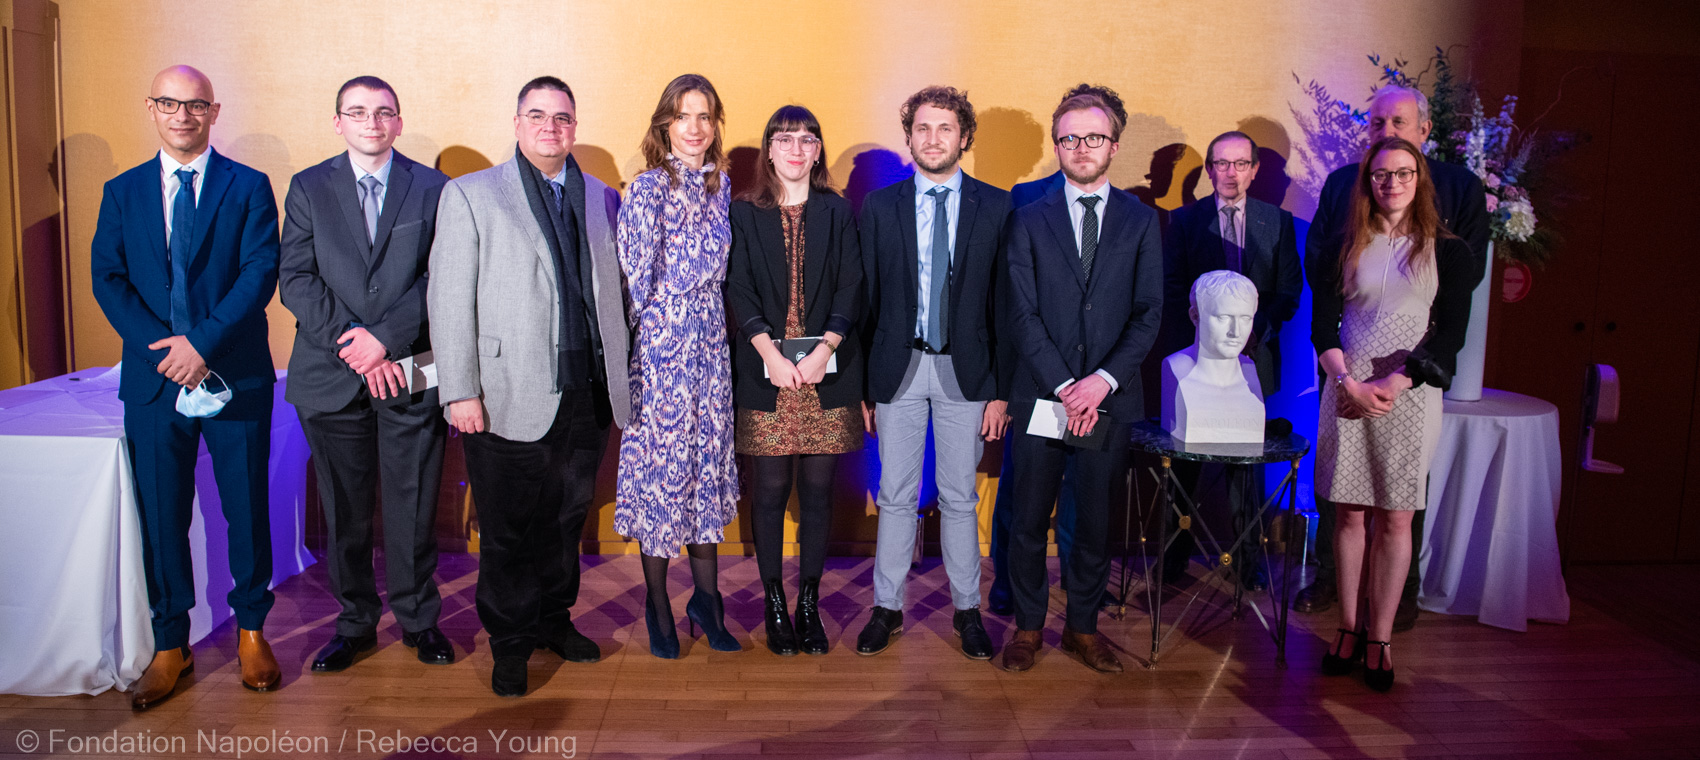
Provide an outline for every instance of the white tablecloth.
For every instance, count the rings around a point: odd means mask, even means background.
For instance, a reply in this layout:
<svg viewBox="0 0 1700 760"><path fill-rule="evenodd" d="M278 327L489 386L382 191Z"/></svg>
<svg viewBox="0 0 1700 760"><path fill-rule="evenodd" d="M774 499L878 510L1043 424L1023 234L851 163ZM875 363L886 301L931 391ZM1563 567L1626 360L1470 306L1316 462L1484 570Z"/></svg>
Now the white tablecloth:
<svg viewBox="0 0 1700 760"><path fill-rule="evenodd" d="M1569 620L1570 604L1561 570L1556 525L1561 489L1561 462L1558 409L1544 400L1486 388L1480 402L1445 401L1441 440L1430 469L1425 539L1421 556L1421 608L1440 613L1475 616L1486 625L1526 632L1528 620L1561 623Z"/></svg>
<svg viewBox="0 0 1700 760"><path fill-rule="evenodd" d="M111 688L127 689L142 673L154 653L135 492L124 436L116 370L95 368L0 392L0 639L0 693L43 695L96 694ZM285 385L281 371L275 394L269 466L274 585L304 570L315 561L303 544L307 448L295 410L283 400ZM224 600L232 584L227 561L226 528L204 443L197 468L197 509L190 533L196 584L196 605L191 611L191 641L198 641L234 614Z"/></svg>

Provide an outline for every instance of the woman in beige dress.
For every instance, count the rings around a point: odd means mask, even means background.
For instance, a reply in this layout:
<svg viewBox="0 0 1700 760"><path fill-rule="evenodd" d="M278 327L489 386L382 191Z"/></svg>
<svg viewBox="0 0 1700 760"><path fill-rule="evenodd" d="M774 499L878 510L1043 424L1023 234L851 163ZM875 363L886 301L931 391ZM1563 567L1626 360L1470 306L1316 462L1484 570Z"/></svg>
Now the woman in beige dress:
<svg viewBox="0 0 1700 760"><path fill-rule="evenodd" d="M1414 144L1396 137L1375 142L1361 162L1344 234L1331 248L1338 251L1337 266L1310 266L1313 297L1313 341L1328 379L1321 395L1315 485L1317 495L1339 504L1334 539L1341 618L1339 632L1322 665L1329 675L1349 674L1358 658L1364 658L1366 684L1381 692L1393 686L1392 625L1410 561L1410 531L1414 511L1424 508L1427 468L1439 440L1443 389L1449 386L1457 352L1463 345L1475 277L1469 247L1442 227L1426 160Z"/></svg>

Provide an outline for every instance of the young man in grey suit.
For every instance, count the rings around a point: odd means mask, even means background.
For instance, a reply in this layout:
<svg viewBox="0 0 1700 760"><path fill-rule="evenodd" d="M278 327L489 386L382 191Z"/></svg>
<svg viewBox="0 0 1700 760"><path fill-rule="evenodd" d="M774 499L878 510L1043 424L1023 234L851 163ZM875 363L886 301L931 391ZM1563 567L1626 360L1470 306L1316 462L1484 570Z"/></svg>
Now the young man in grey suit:
<svg viewBox="0 0 1700 760"><path fill-rule="evenodd" d="M547 75L528 82L520 91L514 125L518 145L513 159L449 182L442 191L428 293L439 388L449 421L463 434L469 480L479 513L481 549L476 603L495 659L491 688L500 696L522 696L527 688L527 659L534 649L547 648L569 661L595 662L600 648L574 628L570 614L580 586L578 549L610 423L625 426L631 413L624 295L614 238L618 193L580 169L571 154L577 127L576 103L566 83Z"/></svg>
<svg viewBox="0 0 1700 760"><path fill-rule="evenodd" d="M989 660L994 648L981 620L976 474L984 440L998 440L1006 429L1009 363L996 355L1008 349L997 328L1000 296L1007 289L1002 234L1011 207L1008 193L967 176L959 167L962 154L973 146L975 112L966 94L949 87L927 87L909 98L899 111L915 168L914 177L869 194L862 207L860 230L869 301L868 395L874 402L882 467L877 501L880 513L874 577L875 607L856 644L859 655L883 652L901 629L905 584L913 554L921 477L930 419L935 447L943 550L954 610L953 627L966 657Z"/></svg>
<svg viewBox="0 0 1700 760"><path fill-rule="evenodd" d="M1244 275L1253 281L1259 295L1252 340L1246 350L1254 361L1265 400L1279 389L1279 335L1282 325L1295 315L1304 283L1296 241L1293 215L1280 207L1251 197L1248 192L1259 168L1258 148L1251 136L1233 130L1214 138L1206 149L1206 169L1213 183L1213 194L1175 211L1164 239L1166 323L1174 325L1175 344L1190 344L1194 331L1189 312L1190 290L1200 274L1225 268ZM1250 474L1237 467L1228 479L1228 499L1239 531L1258 515L1262 494L1261 467L1248 467ZM1165 578L1183 573L1194 543L1189 531L1181 531L1165 553ZM1264 567L1242 548L1233 559L1248 588L1259 591L1268 583ZM1176 461L1175 470L1185 484L1196 480L1201 468L1194 462Z"/></svg>
<svg viewBox="0 0 1700 760"><path fill-rule="evenodd" d="M437 626L441 602L433 576L437 563L434 526L446 428L434 388L409 393L409 373L396 361L431 351L425 304L426 268L441 189L448 177L401 155L391 147L404 128L395 91L380 78L362 75L339 88L332 125L349 149L294 176L287 196L280 278L281 299L298 320L286 398L297 409L314 461L330 542L327 560L330 588L341 607L335 634L312 661L314 672L340 672L377 644L376 630L382 607L373 572L373 522L378 483L382 485L386 582L390 606L403 630L402 640L426 664L451 664L454 650Z"/></svg>

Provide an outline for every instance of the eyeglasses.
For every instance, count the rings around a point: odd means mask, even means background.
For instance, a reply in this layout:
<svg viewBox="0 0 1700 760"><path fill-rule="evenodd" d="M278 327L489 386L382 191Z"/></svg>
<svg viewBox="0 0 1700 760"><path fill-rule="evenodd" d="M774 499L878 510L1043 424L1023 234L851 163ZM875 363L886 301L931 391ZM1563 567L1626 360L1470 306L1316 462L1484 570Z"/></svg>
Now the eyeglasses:
<svg viewBox="0 0 1700 760"><path fill-rule="evenodd" d="M542 126L550 122L563 129L571 128L576 125L576 118L571 114L563 112L551 115L539 110L531 110L521 115L533 126Z"/></svg>
<svg viewBox="0 0 1700 760"><path fill-rule="evenodd" d="M1404 168L1395 171L1381 170L1374 171L1370 175L1371 180L1376 184L1381 185L1388 184L1390 179L1396 179L1399 184L1409 184L1418 173L1415 169Z"/></svg>
<svg viewBox="0 0 1700 760"><path fill-rule="evenodd" d="M806 151L819 147L823 141L809 134L798 138L788 134L782 134L771 137L770 141L773 147L780 150L789 150L794 146Z"/></svg>
<svg viewBox="0 0 1700 760"><path fill-rule="evenodd" d="M1210 162L1211 166L1218 172L1225 172L1230 168L1242 173L1248 170L1253 165L1252 161L1243 159L1232 161L1224 160L1214 160Z"/></svg>
<svg viewBox="0 0 1700 760"><path fill-rule="evenodd" d="M401 117L398 112L387 109L382 109L369 113L363 109L356 109L339 113L340 115L356 123L364 123L374 118L380 123L393 121Z"/></svg>
<svg viewBox="0 0 1700 760"><path fill-rule="evenodd" d="M1072 135L1067 135L1056 139L1055 142L1066 150L1076 150L1083 143L1088 149L1096 149L1102 147L1111 139L1107 136L1102 134L1093 133L1083 137Z"/></svg>
<svg viewBox="0 0 1700 760"><path fill-rule="evenodd" d="M184 101L163 97L149 97L161 113L168 114L176 114L181 107L187 107L189 114L196 116L205 115L211 108L213 104L205 100L199 99Z"/></svg>

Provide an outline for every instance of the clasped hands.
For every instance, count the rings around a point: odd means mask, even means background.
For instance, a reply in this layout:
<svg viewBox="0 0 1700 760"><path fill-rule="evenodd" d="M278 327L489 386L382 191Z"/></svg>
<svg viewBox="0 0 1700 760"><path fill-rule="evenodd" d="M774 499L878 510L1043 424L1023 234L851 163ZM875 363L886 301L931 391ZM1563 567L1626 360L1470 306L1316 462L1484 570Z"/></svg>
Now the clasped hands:
<svg viewBox="0 0 1700 760"><path fill-rule="evenodd" d="M1336 414L1343 419L1374 419L1385 415L1391 410L1400 393L1412 387L1411 379L1402 373L1395 373L1367 382L1360 382L1348 376L1341 379Z"/></svg>
<svg viewBox="0 0 1700 760"><path fill-rule="evenodd" d="M407 387L406 372L399 363L387 360L388 349L364 327L353 327L337 338L337 343L342 346L338 355L349 367L364 378L373 397L381 400L405 394Z"/></svg>
<svg viewBox="0 0 1700 760"><path fill-rule="evenodd" d="M1090 435L1099 417L1098 407L1111 391L1109 384L1102 376L1094 373L1080 380L1071 382L1060 390L1057 395L1063 404L1067 415L1067 430L1078 438Z"/></svg>

